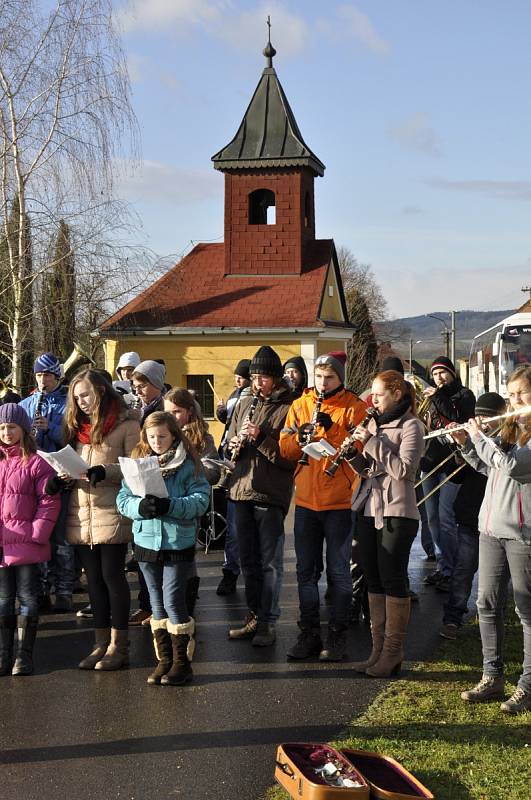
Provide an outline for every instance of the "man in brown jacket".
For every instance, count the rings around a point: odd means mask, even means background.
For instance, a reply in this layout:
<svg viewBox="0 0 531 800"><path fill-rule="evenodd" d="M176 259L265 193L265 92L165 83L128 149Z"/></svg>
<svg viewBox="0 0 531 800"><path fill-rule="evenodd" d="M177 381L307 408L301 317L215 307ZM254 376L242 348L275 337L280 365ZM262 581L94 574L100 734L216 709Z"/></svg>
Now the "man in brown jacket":
<svg viewBox="0 0 531 800"><path fill-rule="evenodd" d="M234 501L241 565L244 578L248 613L243 626L229 631L229 639L252 639L253 646L269 646L275 642L275 624L280 614L279 601L283 571L284 519L289 507L292 492L294 465L279 453L279 438L291 401L291 390L283 379L283 370L279 356L267 345L257 351L250 364L252 392L248 397L243 397L236 408L229 428L228 443L229 455L236 464L230 480L230 499Z"/></svg>

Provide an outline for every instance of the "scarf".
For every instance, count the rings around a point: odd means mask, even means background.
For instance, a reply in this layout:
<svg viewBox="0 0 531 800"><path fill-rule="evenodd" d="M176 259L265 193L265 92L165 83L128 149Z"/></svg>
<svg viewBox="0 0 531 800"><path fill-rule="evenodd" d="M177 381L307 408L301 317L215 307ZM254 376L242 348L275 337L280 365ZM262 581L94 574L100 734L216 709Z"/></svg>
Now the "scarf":
<svg viewBox="0 0 531 800"><path fill-rule="evenodd" d="M105 416L103 426L103 438L116 426L118 415L117 403L113 403L108 410ZM90 444L92 440L92 432L93 426L91 421L79 423L80 425L76 435L77 439L83 444Z"/></svg>
<svg viewBox="0 0 531 800"><path fill-rule="evenodd" d="M164 479L176 473L186 459L187 455L183 442L178 443L174 442L171 448L163 454L157 456L162 475Z"/></svg>
<svg viewBox="0 0 531 800"><path fill-rule="evenodd" d="M142 406L141 413L141 427L146 419L150 414L158 409L158 407L162 400L162 393L149 403L149 404Z"/></svg>
<svg viewBox="0 0 531 800"><path fill-rule="evenodd" d="M402 417L411 407L411 398L406 395L392 408L375 418L376 423L379 428L382 424L386 424Z"/></svg>

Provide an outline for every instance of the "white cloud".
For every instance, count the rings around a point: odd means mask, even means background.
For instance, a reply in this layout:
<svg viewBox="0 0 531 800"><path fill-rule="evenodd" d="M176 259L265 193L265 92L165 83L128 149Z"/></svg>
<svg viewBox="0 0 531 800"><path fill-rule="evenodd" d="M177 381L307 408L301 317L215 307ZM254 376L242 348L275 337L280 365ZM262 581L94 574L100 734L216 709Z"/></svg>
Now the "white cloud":
<svg viewBox="0 0 531 800"><path fill-rule="evenodd" d="M390 52L390 45L379 35L369 17L356 6L352 4L344 4L337 7L335 16L330 15L317 21L317 28L320 33L336 39L347 37L355 39L368 49L377 54L385 56Z"/></svg>
<svg viewBox="0 0 531 800"><path fill-rule="evenodd" d="M527 181L521 181L471 180L450 180L439 178L434 178L426 181L426 184L435 188L451 191L480 194L497 199L506 199L523 201L527 202L531 201L531 182Z"/></svg>
<svg viewBox="0 0 531 800"><path fill-rule="evenodd" d="M223 192L223 182L219 175L213 170L201 170L183 169L156 161L146 160L139 169L133 172L129 170L118 180L116 188L118 196L133 202L143 202L176 205L185 205L206 200L213 197L221 197Z"/></svg>
<svg viewBox="0 0 531 800"><path fill-rule="evenodd" d="M418 112L400 123L395 125L389 126L388 132L391 137L405 148L422 152L428 155L439 157L442 153L442 151L437 134L429 122L427 115L421 112Z"/></svg>
<svg viewBox="0 0 531 800"><path fill-rule="evenodd" d="M116 14L117 20L124 32L138 31L157 31L166 30L170 27L184 25L193 25L203 23L210 23L218 19L221 12L227 6L226 2L210 0L131 0L127 7L119 9Z"/></svg>

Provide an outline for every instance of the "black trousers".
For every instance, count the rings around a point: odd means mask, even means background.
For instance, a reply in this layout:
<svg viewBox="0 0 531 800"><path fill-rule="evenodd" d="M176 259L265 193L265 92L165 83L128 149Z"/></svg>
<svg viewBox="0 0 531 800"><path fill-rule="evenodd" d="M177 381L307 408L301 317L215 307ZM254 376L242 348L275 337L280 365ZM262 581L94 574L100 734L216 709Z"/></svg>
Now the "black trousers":
<svg viewBox="0 0 531 800"><path fill-rule="evenodd" d="M116 629L123 630L127 629L130 609L130 591L125 572L125 561L127 550L127 544L103 544L92 547L85 545L78 545L77 550L88 581L88 592L93 613L95 628L105 628L111 626Z"/></svg>
<svg viewBox="0 0 531 800"><path fill-rule="evenodd" d="M418 520L395 517L385 517L383 528L379 530L375 528L373 517L365 517L359 513L357 523L357 536L361 563L367 582L369 592L375 594L384 594L396 597L407 597L409 589L407 573L410 551L418 529Z"/></svg>

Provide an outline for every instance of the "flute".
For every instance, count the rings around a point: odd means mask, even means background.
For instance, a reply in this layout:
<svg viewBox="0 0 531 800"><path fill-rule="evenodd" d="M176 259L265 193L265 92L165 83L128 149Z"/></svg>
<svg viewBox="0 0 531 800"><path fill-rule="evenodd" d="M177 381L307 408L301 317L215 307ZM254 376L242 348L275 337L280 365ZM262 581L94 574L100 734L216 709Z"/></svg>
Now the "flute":
<svg viewBox="0 0 531 800"><path fill-rule="evenodd" d="M494 422L499 420L503 420L518 416L524 416L531 413L531 404L521 409L509 412L496 416L487 418L489 423ZM429 433L423 437L426 440L440 437L450 435L455 432L465 429L468 423L464 423L457 426L449 428L444 428Z"/></svg>

